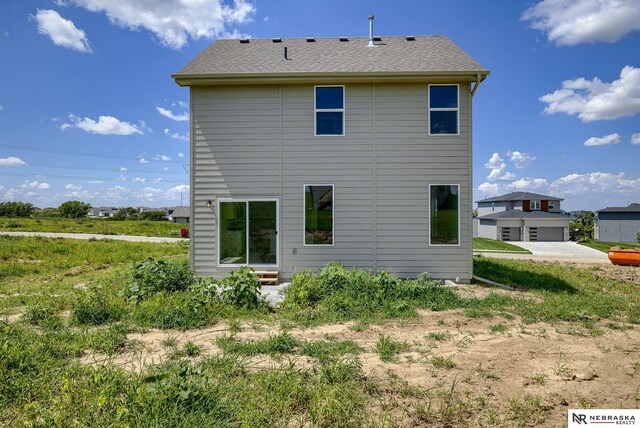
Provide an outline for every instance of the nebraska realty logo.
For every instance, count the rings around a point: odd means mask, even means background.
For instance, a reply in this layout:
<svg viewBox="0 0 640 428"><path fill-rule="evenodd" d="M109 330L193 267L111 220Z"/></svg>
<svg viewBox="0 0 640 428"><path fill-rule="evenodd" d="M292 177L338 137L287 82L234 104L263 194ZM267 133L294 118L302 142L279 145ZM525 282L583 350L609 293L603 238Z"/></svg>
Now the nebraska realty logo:
<svg viewBox="0 0 640 428"><path fill-rule="evenodd" d="M581 427L590 425L599 426L633 426L640 427L640 410L636 409L570 409L568 412L568 428Z"/></svg>

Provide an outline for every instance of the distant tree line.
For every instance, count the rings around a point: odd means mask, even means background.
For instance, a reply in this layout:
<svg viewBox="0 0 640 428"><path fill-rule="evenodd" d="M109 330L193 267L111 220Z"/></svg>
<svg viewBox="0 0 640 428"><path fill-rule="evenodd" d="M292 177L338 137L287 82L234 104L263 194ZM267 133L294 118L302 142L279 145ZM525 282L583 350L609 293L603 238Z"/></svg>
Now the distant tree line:
<svg viewBox="0 0 640 428"><path fill-rule="evenodd" d="M92 208L90 204L79 201L66 201L56 208L50 208L38 209L30 203L22 202L0 202L0 217L12 218L19 217L38 217L42 218L49 217L59 217L76 219L83 218L88 216ZM166 220L166 215L164 211L158 210L145 211L140 214L135 207L122 207L109 220L119 221L128 220L142 220L159 221Z"/></svg>

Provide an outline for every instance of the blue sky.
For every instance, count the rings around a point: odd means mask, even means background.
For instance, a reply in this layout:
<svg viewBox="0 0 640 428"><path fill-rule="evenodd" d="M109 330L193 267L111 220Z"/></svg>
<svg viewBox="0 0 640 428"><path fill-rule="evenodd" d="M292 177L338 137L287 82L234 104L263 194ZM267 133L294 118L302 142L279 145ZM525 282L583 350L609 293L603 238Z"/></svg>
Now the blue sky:
<svg viewBox="0 0 640 428"><path fill-rule="evenodd" d="M563 209L597 209L640 201L640 0L492 0L407 1L283 0L171 0L115 2L111 0L3 0L0 11L0 201L22 200L44 208L71 199L81 199L95 206L169 206L188 202L188 89L178 87L169 77L218 37L296 37L367 36L369 14L375 14L375 35L446 35L491 72L474 97L474 200L519 189L564 197Z"/></svg>

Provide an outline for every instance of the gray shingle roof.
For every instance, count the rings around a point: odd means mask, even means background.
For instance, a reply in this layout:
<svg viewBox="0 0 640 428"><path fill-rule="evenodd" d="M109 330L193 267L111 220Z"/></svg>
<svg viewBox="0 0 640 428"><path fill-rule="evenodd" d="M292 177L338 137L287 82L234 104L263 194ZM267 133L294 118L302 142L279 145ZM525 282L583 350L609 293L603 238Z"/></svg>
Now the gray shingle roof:
<svg viewBox="0 0 640 428"><path fill-rule="evenodd" d="M555 200L560 201L564 199L560 198L528 192L511 192L511 193L503 195L488 198L476 201L477 203L486 202L495 202L510 201L529 200L534 199Z"/></svg>
<svg viewBox="0 0 640 428"><path fill-rule="evenodd" d="M237 40L218 40L213 43L177 73L172 76L176 79L201 76L230 76L260 74L274 74L287 75L325 73L411 73L418 74L443 73L475 75L480 73L484 76L490 73L445 36L417 36L411 41L406 37L382 37L376 43L377 47L367 47L368 37L349 37L347 41L339 41L345 38L314 38L312 42L305 38L259 39ZM284 50L286 46L288 59L284 60Z"/></svg>
<svg viewBox="0 0 640 428"><path fill-rule="evenodd" d="M626 207L609 207L596 211L599 212L640 212L640 203L633 203Z"/></svg>
<svg viewBox="0 0 640 428"><path fill-rule="evenodd" d="M536 211L528 212L517 210L507 210L479 217L479 219L565 219L569 220L568 216L540 211Z"/></svg>
<svg viewBox="0 0 640 428"><path fill-rule="evenodd" d="M180 206L181 207L176 207L172 214L171 213L171 217L175 218L178 217L190 217L190 207L186 207Z"/></svg>

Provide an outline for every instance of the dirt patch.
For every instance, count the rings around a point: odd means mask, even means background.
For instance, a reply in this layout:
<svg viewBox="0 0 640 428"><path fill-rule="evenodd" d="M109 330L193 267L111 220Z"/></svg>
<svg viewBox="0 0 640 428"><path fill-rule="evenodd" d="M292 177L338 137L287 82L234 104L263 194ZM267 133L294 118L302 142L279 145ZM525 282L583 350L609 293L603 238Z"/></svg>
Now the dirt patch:
<svg viewBox="0 0 640 428"><path fill-rule="evenodd" d="M563 323L553 325L542 323L524 325L519 320L491 319L469 319L459 311L433 312L421 311L416 319L369 326L363 329L355 329L352 323L328 325L306 329L292 329L288 333L301 340L353 340L365 350L358 357L366 374L379 379L399 379L406 384L405 389L415 385L430 391L456 387L456 393L483 403L483 408L501 409L503 415L513 412L539 412L544 426L565 426L567 408L597 407L604 408L635 408L640 401L640 328L631 325L627 330L613 330L601 325L604 335L593 337L582 335L575 325ZM223 352L215 345L216 338L233 333L227 324L221 324L209 328L184 332L155 330L128 336L134 345L122 353L110 358L98 355L85 355L83 362L89 364L109 362L129 370L139 371L151 365L163 363L173 351L190 342L202 347L201 358ZM300 367L308 367L316 363L310 357L286 354L282 359L260 355L245 359L250 369L275 368L290 362ZM408 350L397 355L394 362L382 362L375 350L381 334L409 344ZM279 327L264 325L260 327L242 324L235 337L242 340L259 340L280 333Z"/></svg>
<svg viewBox="0 0 640 428"><path fill-rule="evenodd" d="M628 283L636 285L640 287L640 267L628 266L617 266L612 265L608 266L599 266L593 268L593 274L599 278L615 282Z"/></svg>

